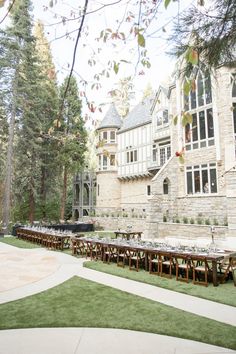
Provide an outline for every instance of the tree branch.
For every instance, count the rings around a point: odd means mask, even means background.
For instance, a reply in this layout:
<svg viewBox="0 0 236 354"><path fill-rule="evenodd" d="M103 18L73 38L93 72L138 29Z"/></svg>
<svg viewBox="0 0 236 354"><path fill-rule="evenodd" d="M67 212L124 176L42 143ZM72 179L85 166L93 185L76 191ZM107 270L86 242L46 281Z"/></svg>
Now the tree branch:
<svg viewBox="0 0 236 354"><path fill-rule="evenodd" d="M83 14L77 36L74 48L72 64L70 72L68 78L67 85L64 92L60 109L59 114L59 119L62 113L66 96L69 88L70 82L74 68L75 61L76 55L79 39L81 35L82 30L86 14L88 4L88 0L85 0Z"/></svg>
<svg viewBox="0 0 236 354"><path fill-rule="evenodd" d="M9 7L7 12L3 18L0 22L0 26L1 25L9 14L14 5L14 4L16 0L12 0L12 2L10 6Z"/></svg>

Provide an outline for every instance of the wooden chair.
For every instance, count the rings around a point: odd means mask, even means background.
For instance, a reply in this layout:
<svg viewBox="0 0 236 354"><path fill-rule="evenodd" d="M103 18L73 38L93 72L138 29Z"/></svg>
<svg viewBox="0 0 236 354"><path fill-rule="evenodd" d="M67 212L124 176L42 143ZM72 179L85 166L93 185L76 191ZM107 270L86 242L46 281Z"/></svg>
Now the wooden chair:
<svg viewBox="0 0 236 354"><path fill-rule="evenodd" d="M122 247L118 247L117 250L117 266L119 267L123 267L124 269L125 265L125 262L128 257L127 254L126 249Z"/></svg>
<svg viewBox="0 0 236 354"><path fill-rule="evenodd" d="M149 272L150 274L154 274L159 275L160 271L161 257L161 255L157 252L150 252L149 255Z"/></svg>
<svg viewBox="0 0 236 354"><path fill-rule="evenodd" d="M172 256L169 252L161 252L159 256L159 273L161 277L164 276L170 278L172 277L172 269L174 265L174 260Z"/></svg>
<svg viewBox="0 0 236 354"><path fill-rule="evenodd" d="M103 258L103 244L99 242L96 242L94 246L94 248L92 254L92 258L96 260L100 260L98 259L102 260Z"/></svg>
<svg viewBox="0 0 236 354"><path fill-rule="evenodd" d="M86 258L89 257L91 258L89 259L93 259L93 254L95 247L94 243L90 241L86 241L84 244L84 247Z"/></svg>
<svg viewBox="0 0 236 354"><path fill-rule="evenodd" d="M128 254L129 260L129 268L130 270L134 270L138 272L139 270L139 265L143 263L145 259L145 255L143 251L137 248L133 248L131 249L130 249Z"/></svg>
<svg viewBox="0 0 236 354"><path fill-rule="evenodd" d="M178 281L189 282L189 272L191 268L191 258L187 255L180 255L180 256L175 258L176 266L176 280Z"/></svg>
<svg viewBox="0 0 236 354"><path fill-rule="evenodd" d="M236 285L236 255L234 256L232 256L224 258L223 262L219 265L220 272L222 273L223 270L223 274L224 272L221 282L223 283L228 279L231 274L233 279L234 285L235 287Z"/></svg>
<svg viewBox="0 0 236 354"><path fill-rule="evenodd" d="M112 245L108 244L103 246L103 262L109 264L111 260L112 261L117 260L117 249L115 245Z"/></svg>
<svg viewBox="0 0 236 354"><path fill-rule="evenodd" d="M208 286L208 279L210 271L210 268L207 260L206 257L194 255L195 256L191 256L191 261L193 272L193 283L196 284L201 285Z"/></svg>

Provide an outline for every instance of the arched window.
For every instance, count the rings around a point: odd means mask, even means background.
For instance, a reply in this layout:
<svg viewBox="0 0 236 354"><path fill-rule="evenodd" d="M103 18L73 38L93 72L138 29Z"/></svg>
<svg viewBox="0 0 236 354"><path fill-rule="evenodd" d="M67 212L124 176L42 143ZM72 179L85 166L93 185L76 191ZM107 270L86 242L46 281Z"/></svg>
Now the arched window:
<svg viewBox="0 0 236 354"><path fill-rule="evenodd" d="M163 182L163 194L169 194L169 185L170 183L168 178L165 178Z"/></svg>

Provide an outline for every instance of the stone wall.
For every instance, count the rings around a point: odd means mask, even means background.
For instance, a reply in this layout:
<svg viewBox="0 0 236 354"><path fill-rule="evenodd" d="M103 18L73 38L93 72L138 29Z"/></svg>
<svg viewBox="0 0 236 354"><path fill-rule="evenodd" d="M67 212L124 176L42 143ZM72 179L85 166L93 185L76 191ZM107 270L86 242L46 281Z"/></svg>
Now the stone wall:
<svg viewBox="0 0 236 354"><path fill-rule="evenodd" d="M208 220L212 223L217 223L220 225L224 225L227 221L227 202L225 196L199 195L187 195L189 196L181 197L177 198L178 210L178 214L177 216L181 222L185 216L189 221L192 217L195 223L200 222L203 224Z"/></svg>
<svg viewBox="0 0 236 354"><path fill-rule="evenodd" d="M132 209L136 209L136 211L142 212L146 209L148 204L147 197L147 186L152 184L151 183L151 177L147 178L139 178L131 180L126 181L122 181L120 182L121 194L121 198L120 202L121 204L121 208L126 210L128 211Z"/></svg>
<svg viewBox="0 0 236 354"><path fill-rule="evenodd" d="M98 172L97 175L97 196L96 207L101 208L119 208L120 206L120 184L118 179L117 178L117 172L111 172L105 171L107 172ZM98 188L99 190L99 196L98 193Z"/></svg>
<svg viewBox="0 0 236 354"><path fill-rule="evenodd" d="M160 222L158 225L158 238L175 237L179 237L185 239L192 239L196 240L200 238L205 239L209 239L210 243L211 241L211 236L212 234L210 225L204 225L186 224L176 223ZM225 239L227 232L228 228L224 226L214 226L215 231L214 234L214 238L220 240Z"/></svg>
<svg viewBox="0 0 236 354"><path fill-rule="evenodd" d="M132 226L132 230L135 231L140 231L144 232L146 227L146 219L144 218L138 218L118 217L90 217L89 220L93 220L96 229L96 226L105 228L103 229L105 230L109 230L114 231L119 229L124 230L126 230L127 226ZM84 217L83 220L85 223L88 218Z"/></svg>

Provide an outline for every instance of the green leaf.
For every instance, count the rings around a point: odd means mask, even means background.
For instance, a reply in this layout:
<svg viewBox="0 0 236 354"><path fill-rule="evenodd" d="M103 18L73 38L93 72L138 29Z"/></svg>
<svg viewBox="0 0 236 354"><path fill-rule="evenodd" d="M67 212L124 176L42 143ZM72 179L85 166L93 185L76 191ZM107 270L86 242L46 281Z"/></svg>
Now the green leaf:
<svg viewBox="0 0 236 354"><path fill-rule="evenodd" d="M197 50L192 47L189 47L186 52L185 57L187 61L188 62L192 64L193 65L197 65L198 63L198 59L199 59Z"/></svg>
<svg viewBox="0 0 236 354"><path fill-rule="evenodd" d="M179 157L179 163L184 164L185 161L183 156L181 154Z"/></svg>
<svg viewBox="0 0 236 354"><path fill-rule="evenodd" d="M176 115L173 119L174 126L175 125L177 125L178 120L178 116Z"/></svg>
<svg viewBox="0 0 236 354"><path fill-rule="evenodd" d="M195 65L199 64L198 63L198 54L197 50L196 50L192 48L189 53L188 61L192 64Z"/></svg>
<svg viewBox="0 0 236 354"><path fill-rule="evenodd" d="M183 127L187 125L188 124L192 124L192 116L191 114L187 112L187 113L184 112L182 116L182 125Z"/></svg>
<svg viewBox="0 0 236 354"><path fill-rule="evenodd" d="M185 115L187 123L192 124L193 118L191 114L189 113L185 113Z"/></svg>
<svg viewBox="0 0 236 354"><path fill-rule="evenodd" d="M171 1L172 0L165 0L164 3L165 8L166 10L169 5Z"/></svg>
<svg viewBox="0 0 236 354"><path fill-rule="evenodd" d="M138 45L142 47L145 47L145 40L144 36L140 33L138 33Z"/></svg>
<svg viewBox="0 0 236 354"><path fill-rule="evenodd" d="M183 90L184 88L184 93L187 97L188 96L191 90L191 81L187 80L185 80Z"/></svg>
<svg viewBox="0 0 236 354"><path fill-rule="evenodd" d="M119 63L114 62L113 69L116 75L118 73L119 69Z"/></svg>
<svg viewBox="0 0 236 354"><path fill-rule="evenodd" d="M185 115L183 115L182 118L182 126L185 127L187 123L187 120Z"/></svg>

